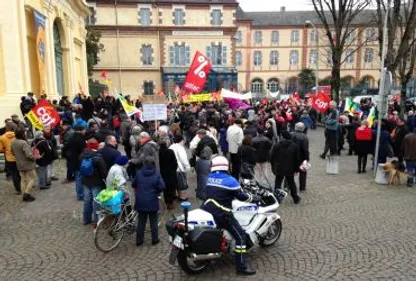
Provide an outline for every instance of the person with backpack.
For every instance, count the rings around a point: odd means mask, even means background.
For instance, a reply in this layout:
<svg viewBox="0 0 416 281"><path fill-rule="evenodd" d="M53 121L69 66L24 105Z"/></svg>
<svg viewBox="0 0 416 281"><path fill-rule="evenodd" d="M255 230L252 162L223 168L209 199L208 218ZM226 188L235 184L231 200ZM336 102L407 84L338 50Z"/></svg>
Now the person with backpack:
<svg viewBox="0 0 416 281"><path fill-rule="evenodd" d="M16 160L16 164L21 178L21 189L23 193L23 201L28 202L34 201L35 199L32 195L33 186L36 179L36 174L35 170L36 166L35 159L29 144L26 139L26 133L24 129L20 128L15 128L15 139L11 145L11 150Z"/></svg>
<svg viewBox="0 0 416 281"><path fill-rule="evenodd" d="M31 146L34 154L39 155L36 160L36 172L38 181L37 182L37 186L41 189L46 189L50 188L51 184L48 180L48 167L52 162L54 157L53 155L53 151L48 141L44 137L42 131L35 131L34 136L34 140Z"/></svg>
<svg viewBox="0 0 416 281"><path fill-rule="evenodd" d="M83 154L80 166L79 173L81 179L83 190L83 199L84 203L83 216L83 221L84 225L94 223L95 226L98 221L98 216L97 212L99 208L99 204L93 200L102 189L106 187L104 179L106 179L108 171L106 163L103 158L101 154L93 150L86 149Z"/></svg>

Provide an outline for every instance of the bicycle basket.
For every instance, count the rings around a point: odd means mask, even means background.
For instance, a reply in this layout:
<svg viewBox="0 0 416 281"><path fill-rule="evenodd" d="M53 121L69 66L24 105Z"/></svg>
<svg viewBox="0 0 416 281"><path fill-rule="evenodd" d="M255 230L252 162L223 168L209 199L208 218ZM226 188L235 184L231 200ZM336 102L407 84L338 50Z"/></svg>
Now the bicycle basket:
<svg viewBox="0 0 416 281"><path fill-rule="evenodd" d="M114 215L120 214L122 210L123 194L122 190L121 192L120 190L117 194L110 199L104 202L99 202L102 207L108 210Z"/></svg>

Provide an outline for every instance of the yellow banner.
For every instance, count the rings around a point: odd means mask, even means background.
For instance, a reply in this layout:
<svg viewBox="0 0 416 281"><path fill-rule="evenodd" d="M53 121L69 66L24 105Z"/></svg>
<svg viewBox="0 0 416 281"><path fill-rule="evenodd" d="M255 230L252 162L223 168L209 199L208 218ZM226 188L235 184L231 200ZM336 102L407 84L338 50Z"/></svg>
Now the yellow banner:
<svg viewBox="0 0 416 281"><path fill-rule="evenodd" d="M34 13L36 32L36 49L38 65L39 72L40 78L40 91L43 92L45 91L45 46L46 42L45 27L45 23L46 17L42 14L35 10L34 9Z"/></svg>
<svg viewBox="0 0 416 281"><path fill-rule="evenodd" d="M189 98L185 100L182 102L189 103L193 103L209 101L213 101L213 99L212 94L192 94L187 97Z"/></svg>
<svg viewBox="0 0 416 281"><path fill-rule="evenodd" d="M39 130L43 130L44 126L42 122L39 119L33 111L32 109L30 112L26 114L26 116L29 120L31 122L32 126Z"/></svg>

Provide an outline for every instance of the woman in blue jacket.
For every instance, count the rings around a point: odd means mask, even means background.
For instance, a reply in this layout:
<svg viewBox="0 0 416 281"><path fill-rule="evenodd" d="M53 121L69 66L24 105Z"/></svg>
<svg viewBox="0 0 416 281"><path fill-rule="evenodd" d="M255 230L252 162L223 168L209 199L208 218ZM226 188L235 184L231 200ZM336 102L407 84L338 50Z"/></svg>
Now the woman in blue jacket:
<svg viewBox="0 0 416 281"><path fill-rule="evenodd" d="M146 225L147 217L149 217L151 229L152 241L152 245L159 243L158 234L158 212L159 208L158 197L161 192L165 189L165 184L159 172L156 171L155 163L153 159L149 158L144 158L142 168L137 171L136 176L132 184L135 191L135 209L138 213L138 220L136 241L136 245L139 246L143 244L145 225Z"/></svg>

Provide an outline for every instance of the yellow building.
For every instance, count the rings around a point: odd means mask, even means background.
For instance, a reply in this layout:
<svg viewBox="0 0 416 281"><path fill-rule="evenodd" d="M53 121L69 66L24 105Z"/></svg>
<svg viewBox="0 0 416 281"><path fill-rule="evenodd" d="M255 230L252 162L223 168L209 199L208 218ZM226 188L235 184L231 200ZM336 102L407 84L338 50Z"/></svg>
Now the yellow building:
<svg viewBox="0 0 416 281"><path fill-rule="evenodd" d="M98 63L95 68L94 79L102 81L101 73L104 69L112 82L112 90L135 96L145 94L153 94L161 89L172 92L176 84L182 85L189 66L197 50L205 54L211 59L213 67L206 85L207 90L231 86L237 83L237 73L234 67L234 38L236 30L236 11L239 4L234 0L200 0L196 1L190 0L175 1L171 0L156 1L123 0L111 1L87 1L93 12L89 19L89 23L102 33L101 41L105 46L105 51L100 54Z"/></svg>
<svg viewBox="0 0 416 281"><path fill-rule="evenodd" d="M86 34L85 19L89 14L89 10L84 0L2 0L0 4L0 122L14 113L21 113L19 107L21 97L31 90L38 97L43 92L47 94L50 99L58 98L64 95L72 96L79 91L79 84L83 89L87 89L88 81L85 40ZM44 42L37 41L37 29L35 25L35 12L44 16ZM40 75L38 49L44 61L44 76Z"/></svg>
<svg viewBox="0 0 416 281"><path fill-rule="evenodd" d="M310 68L315 70L318 66L319 79L331 78L331 53L328 40L323 27L315 11L285 11L284 6L279 12L245 12L238 8L237 21L238 30L236 36L237 40L236 47L235 62L238 72L239 88L246 89L255 93L260 93L268 89L273 92L279 89L290 92L295 91L298 87L298 75L302 68ZM380 62L378 52L379 48L376 34L378 34L376 27L365 24L372 16L373 11L363 11L361 16L352 27L350 36L346 43L347 49L344 53L343 63L341 69L341 77L345 84L351 87L360 83L370 88L376 87L379 76ZM316 28L316 34L313 27L307 21L313 23Z"/></svg>

